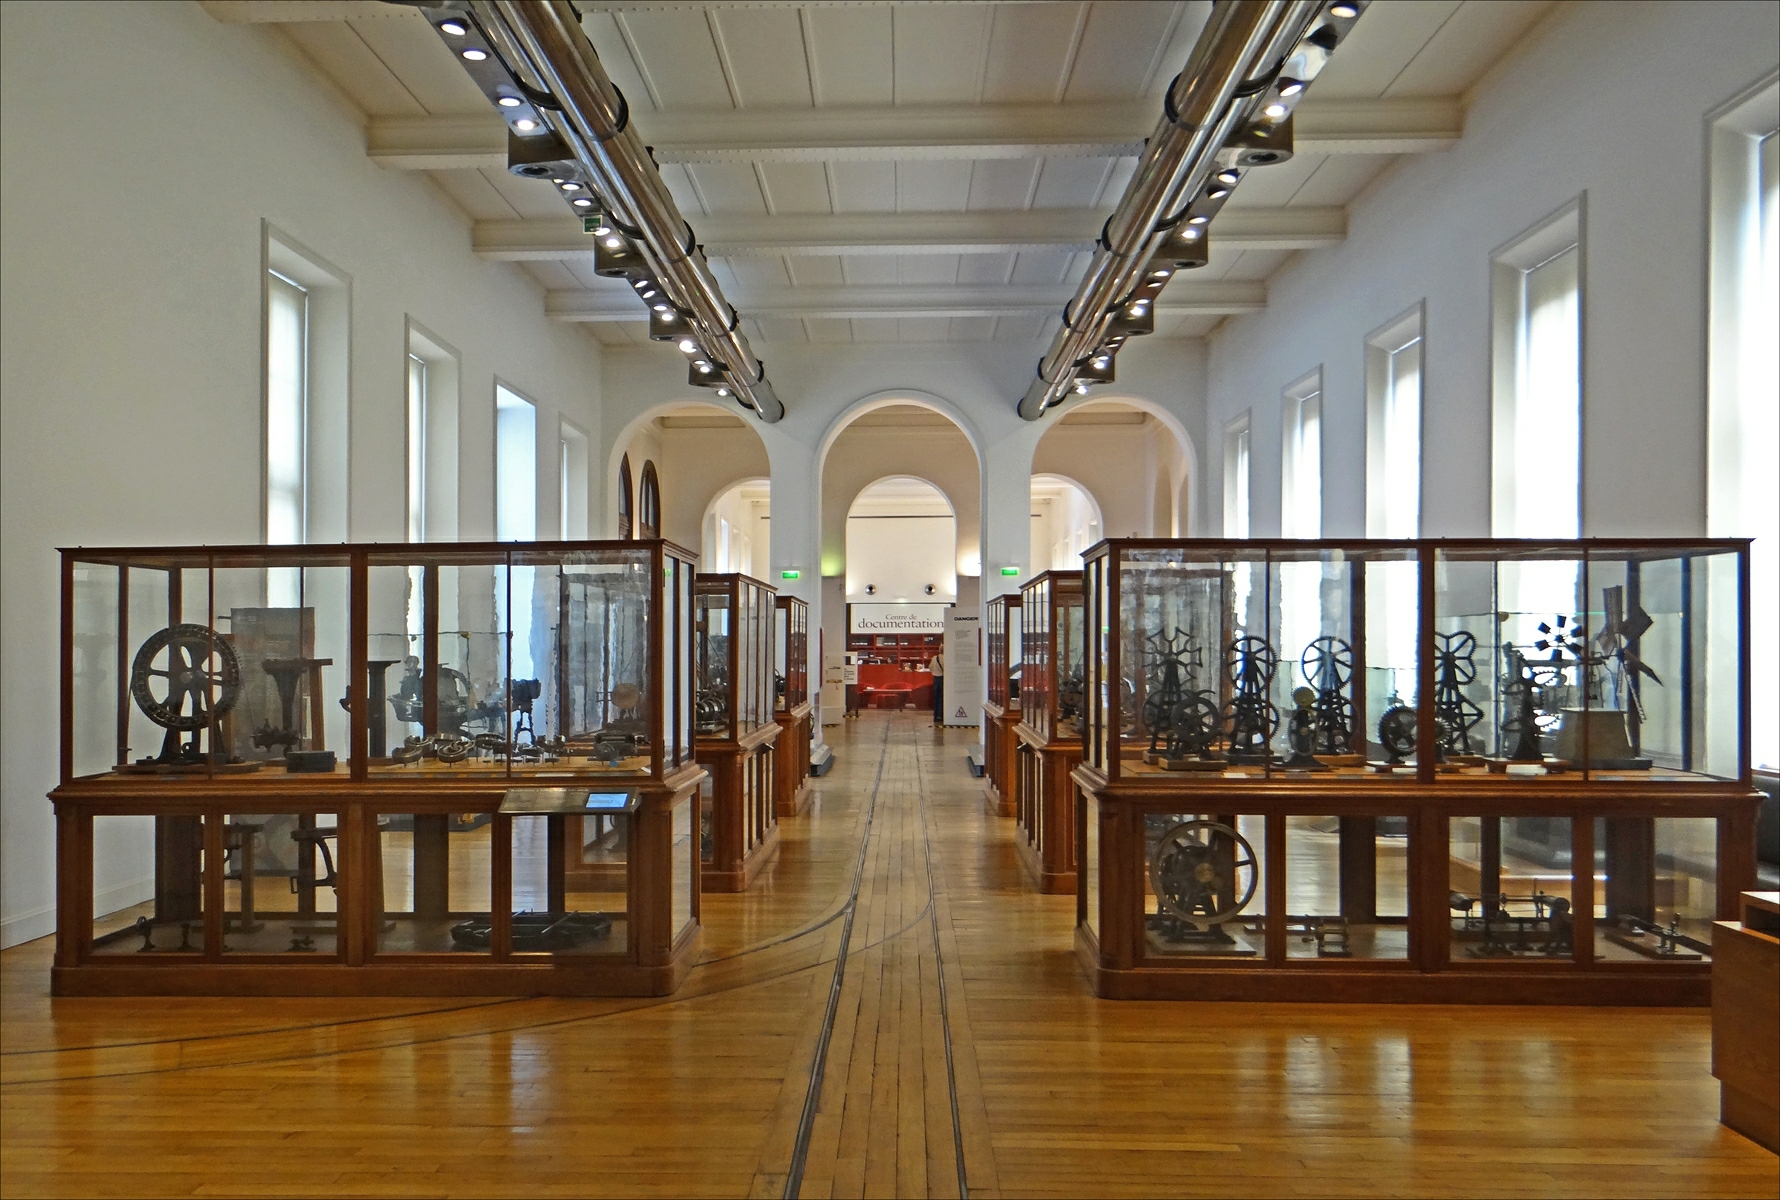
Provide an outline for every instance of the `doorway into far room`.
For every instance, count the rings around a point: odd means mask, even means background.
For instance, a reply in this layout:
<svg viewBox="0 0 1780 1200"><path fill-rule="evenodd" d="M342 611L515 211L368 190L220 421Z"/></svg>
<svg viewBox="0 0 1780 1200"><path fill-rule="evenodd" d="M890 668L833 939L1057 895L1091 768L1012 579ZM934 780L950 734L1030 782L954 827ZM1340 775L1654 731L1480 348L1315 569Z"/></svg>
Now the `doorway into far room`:
<svg viewBox="0 0 1780 1200"><path fill-rule="evenodd" d="M957 517L947 496L931 482L914 476L894 475L875 480L857 495L848 511L846 541L847 646L857 670L849 710L884 709L935 711L933 660L942 650L946 611L957 601Z"/></svg>

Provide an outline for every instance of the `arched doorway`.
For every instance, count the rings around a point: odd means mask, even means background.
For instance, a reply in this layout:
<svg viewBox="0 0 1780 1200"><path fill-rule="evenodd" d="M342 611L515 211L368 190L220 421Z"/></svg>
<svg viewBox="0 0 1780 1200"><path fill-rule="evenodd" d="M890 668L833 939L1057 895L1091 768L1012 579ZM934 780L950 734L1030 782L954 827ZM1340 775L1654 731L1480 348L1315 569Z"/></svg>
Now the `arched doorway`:
<svg viewBox="0 0 1780 1200"><path fill-rule="evenodd" d="M1193 446L1176 418L1161 407L1137 397L1107 397L1073 403L1038 442L1033 459L1034 479L1056 476L1070 481L1096 503L1101 521L1099 537L1184 537L1189 531L1189 504L1196 467ZM1049 560L1049 555L1033 559L1033 570Z"/></svg>
<svg viewBox="0 0 1780 1200"><path fill-rule="evenodd" d="M1033 574L1048 570L1081 570L1083 552L1102 538L1103 521L1098 503L1086 489L1069 477L1052 473L1034 473L1031 485L1031 545L1029 561Z"/></svg>
<svg viewBox="0 0 1780 1200"><path fill-rule="evenodd" d="M624 536L627 493L634 537L661 536L690 550L702 549L707 514L718 497L749 480L764 486L770 475L769 457L758 433L738 415L708 403L679 402L658 406L636 417L619 433L608 458L608 511L614 515L611 536ZM756 575L764 576L770 565L762 547L756 547L753 557ZM626 465L635 473L634 494L627 487Z"/></svg>
<svg viewBox="0 0 1780 1200"><path fill-rule="evenodd" d="M766 580L770 566L770 479L743 480L714 497L707 508L702 527L700 570L707 573L739 573Z"/></svg>

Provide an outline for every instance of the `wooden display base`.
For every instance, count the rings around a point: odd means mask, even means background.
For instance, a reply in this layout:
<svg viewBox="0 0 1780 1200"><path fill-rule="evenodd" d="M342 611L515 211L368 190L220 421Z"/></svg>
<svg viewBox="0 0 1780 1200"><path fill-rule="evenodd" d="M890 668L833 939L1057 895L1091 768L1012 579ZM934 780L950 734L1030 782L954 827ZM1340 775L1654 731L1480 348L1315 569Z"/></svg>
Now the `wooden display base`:
<svg viewBox="0 0 1780 1200"><path fill-rule="evenodd" d="M696 739L696 758L711 773L711 857L701 865L701 887L708 892L740 892L746 890L779 850L779 828L775 805L776 749L782 726L772 721L735 739Z"/></svg>
<svg viewBox="0 0 1780 1200"><path fill-rule="evenodd" d="M1020 719L1020 706L1017 699L1004 706L991 702L985 703L985 804L990 815L1011 818L1017 816L1017 758L1019 741L1015 729Z"/></svg>
<svg viewBox="0 0 1780 1200"><path fill-rule="evenodd" d="M1721 1122L1771 1151L1780 1153L1780 1110L1775 1099L1780 1090L1780 892L1744 892L1741 898L1741 921L1718 921L1713 932L1713 1073L1721 1083Z"/></svg>
<svg viewBox="0 0 1780 1200"><path fill-rule="evenodd" d="M1083 754L1080 739L1047 739L1041 732L1022 722L1014 730L1020 742L1015 848L1023 867L1041 894L1074 894L1077 888L1076 835L1076 787L1072 775Z"/></svg>
<svg viewBox="0 0 1780 1200"><path fill-rule="evenodd" d="M810 752L813 739L813 706L807 701L791 709L775 713L781 731L776 745L775 790L774 811L777 818L782 819L800 816L807 811L813 798L813 789L810 783Z"/></svg>

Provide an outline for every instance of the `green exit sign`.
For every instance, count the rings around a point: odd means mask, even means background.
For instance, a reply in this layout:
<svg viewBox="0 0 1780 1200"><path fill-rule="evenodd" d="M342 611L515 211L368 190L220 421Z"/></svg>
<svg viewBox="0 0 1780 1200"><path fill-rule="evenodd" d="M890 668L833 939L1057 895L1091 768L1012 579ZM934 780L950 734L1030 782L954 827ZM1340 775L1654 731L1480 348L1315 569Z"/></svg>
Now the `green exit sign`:
<svg viewBox="0 0 1780 1200"><path fill-rule="evenodd" d="M602 217L592 216L586 216L582 217L583 234L592 235L600 228L602 221Z"/></svg>
<svg viewBox="0 0 1780 1200"><path fill-rule="evenodd" d="M1017 576L1021 573L1019 567L1004 567L999 569L1002 576Z"/></svg>
<svg viewBox="0 0 1780 1200"><path fill-rule="evenodd" d="M799 579L802 573L798 570L783 570L780 576L784 579Z"/></svg>

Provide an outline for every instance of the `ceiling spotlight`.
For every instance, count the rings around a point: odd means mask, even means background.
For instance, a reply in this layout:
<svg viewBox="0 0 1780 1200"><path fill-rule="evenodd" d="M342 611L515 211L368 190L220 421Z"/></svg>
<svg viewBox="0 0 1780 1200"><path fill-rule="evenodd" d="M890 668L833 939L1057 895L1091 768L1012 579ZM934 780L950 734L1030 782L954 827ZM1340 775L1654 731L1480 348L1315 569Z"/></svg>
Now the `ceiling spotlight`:
<svg viewBox="0 0 1780 1200"><path fill-rule="evenodd" d="M580 183L571 181L561 183L562 190L569 192L580 190L582 186Z"/></svg>
<svg viewBox="0 0 1780 1200"><path fill-rule="evenodd" d="M579 207L590 207L593 202L590 198L584 197L580 197L572 200L573 205Z"/></svg>
<svg viewBox="0 0 1780 1200"><path fill-rule="evenodd" d="M488 55L486 51L476 48L467 48L461 52L462 57L468 61L479 62L487 59Z"/></svg>
<svg viewBox="0 0 1780 1200"><path fill-rule="evenodd" d="M523 102L517 97L503 95L497 98L497 104L502 107L511 108L519 107Z"/></svg>
<svg viewBox="0 0 1780 1200"><path fill-rule="evenodd" d="M1296 95L1303 91L1304 85L1301 81L1295 80L1287 80L1280 89L1280 95L1283 97L1291 97Z"/></svg>
<svg viewBox="0 0 1780 1200"><path fill-rule="evenodd" d="M1230 194L1228 188L1215 188L1208 193L1208 198L1216 200L1225 198Z"/></svg>
<svg viewBox="0 0 1780 1200"><path fill-rule="evenodd" d="M668 313L670 310L670 306L665 304L657 304L653 306L653 311L664 314Z"/></svg>
<svg viewBox="0 0 1780 1200"><path fill-rule="evenodd" d="M1287 109L1284 105L1275 103L1267 106L1263 111L1265 116L1276 119L1285 116Z"/></svg>
<svg viewBox="0 0 1780 1200"><path fill-rule="evenodd" d="M1189 225L1197 226L1206 224L1210 218L1202 215L1191 216L1188 221Z"/></svg>
<svg viewBox="0 0 1780 1200"><path fill-rule="evenodd" d="M1332 5L1329 11L1335 17L1346 19L1352 18L1358 15L1358 8L1356 4L1343 2Z"/></svg>
<svg viewBox="0 0 1780 1200"><path fill-rule="evenodd" d="M695 361L694 366L702 373L709 373L712 369L710 363L701 359Z"/></svg>
<svg viewBox="0 0 1780 1200"><path fill-rule="evenodd" d="M695 340L688 338L684 338L678 343L678 347L682 352L690 354L697 353L699 348Z"/></svg>
<svg viewBox="0 0 1780 1200"><path fill-rule="evenodd" d="M1196 228L1188 228L1182 232L1181 236L1185 240L1197 240L1200 235L1200 230Z"/></svg>
<svg viewBox="0 0 1780 1200"><path fill-rule="evenodd" d="M730 390L726 387L720 387L715 390L715 394L720 397L726 397L730 395Z"/></svg>
<svg viewBox="0 0 1780 1200"><path fill-rule="evenodd" d="M611 232L609 225L602 219L599 225L595 228L593 232L595 236L604 236Z"/></svg>
<svg viewBox="0 0 1780 1200"><path fill-rule="evenodd" d="M616 237L607 237L603 244L609 249L619 249L622 245L622 240Z"/></svg>
<svg viewBox="0 0 1780 1200"><path fill-rule="evenodd" d="M1093 360L1095 368L1104 368L1108 365L1110 360L1107 356L1102 356Z"/></svg>
<svg viewBox="0 0 1780 1200"><path fill-rule="evenodd" d="M1229 185L1233 185L1240 180L1240 173L1233 169L1228 169L1219 173L1216 177L1220 182Z"/></svg>
<svg viewBox="0 0 1780 1200"><path fill-rule="evenodd" d="M639 291L644 291L651 286L651 282L646 279L632 281L633 288ZM609 232L609 230L602 228L601 233Z"/></svg>
<svg viewBox="0 0 1780 1200"><path fill-rule="evenodd" d="M454 36L463 36L467 31L467 27L461 22L454 20L447 20L440 23L439 28L442 32Z"/></svg>
<svg viewBox="0 0 1780 1200"><path fill-rule="evenodd" d="M537 123L529 118L524 118L514 122L514 127L521 132L529 132L537 128Z"/></svg>
<svg viewBox="0 0 1780 1200"><path fill-rule="evenodd" d="M1075 383L1074 390L1077 394L1087 394L1089 387L1088 382L1079 380Z"/></svg>
<svg viewBox="0 0 1780 1200"><path fill-rule="evenodd" d="M1171 274L1171 269L1163 268L1152 272L1151 278L1162 279L1168 278Z"/></svg>

